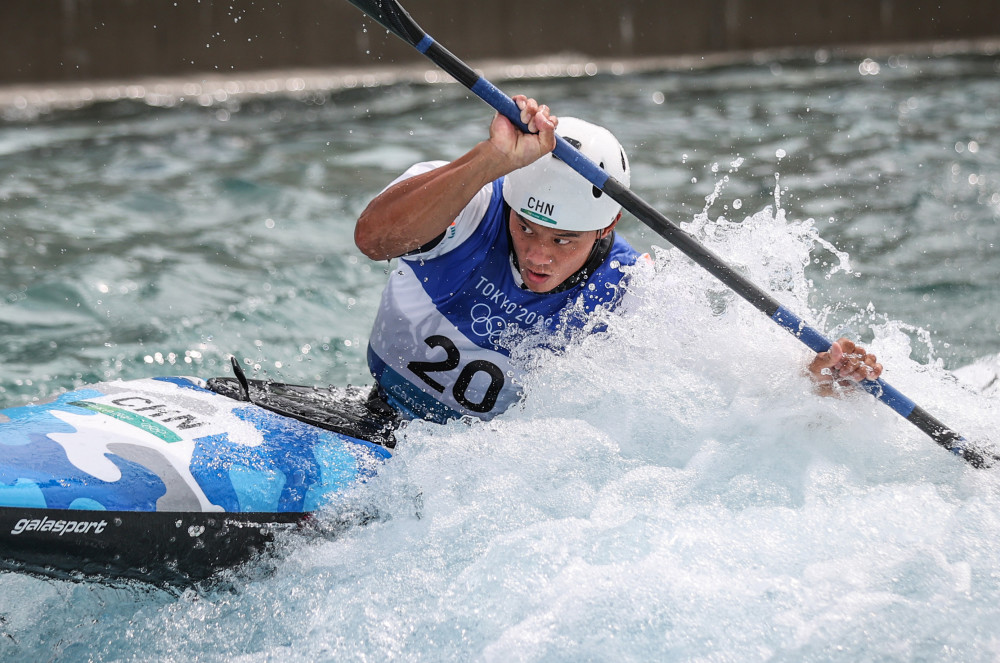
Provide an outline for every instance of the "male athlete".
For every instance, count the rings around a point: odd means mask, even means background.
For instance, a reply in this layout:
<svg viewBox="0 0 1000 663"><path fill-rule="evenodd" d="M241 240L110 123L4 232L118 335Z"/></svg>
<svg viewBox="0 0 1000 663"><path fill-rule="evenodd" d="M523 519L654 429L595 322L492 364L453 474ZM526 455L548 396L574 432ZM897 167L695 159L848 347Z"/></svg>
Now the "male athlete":
<svg viewBox="0 0 1000 663"><path fill-rule="evenodd" d="M638 261L639 253L613 231L622 214L620 206L552 155L557 125L560 135L625 186L630 184L630 171L624 149L608 130L574 118L556 118L548 108L525 96L513 97L530 132L523 133L500 114L490 124L490 137L453 162L425 162L412 167L371 202L356 223L355 242L371 260L400 259L385 288L369 344L368 358L380 398L405 417L441 422L467 415L489 419L519 399L519 369L510 362L509 334L518 330L554 331L559 325L572 324L573 316L619 305L626 281L622 270ZM849 381L878 377L882 369L874 357L844 338L810 364L809 371L828 391L832 380Z"/></svg>

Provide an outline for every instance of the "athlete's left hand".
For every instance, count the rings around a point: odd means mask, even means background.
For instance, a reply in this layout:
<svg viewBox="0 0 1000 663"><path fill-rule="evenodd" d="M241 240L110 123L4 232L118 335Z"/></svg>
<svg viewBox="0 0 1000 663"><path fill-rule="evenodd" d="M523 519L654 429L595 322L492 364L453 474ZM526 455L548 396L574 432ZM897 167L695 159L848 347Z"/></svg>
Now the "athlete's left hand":
<svg viewBox="0 0 1000 663"><path fill-rule="evenodd" d="M829 351L818 353L808 367L809 373L818 384L823 395L833 394L833 381L842 386L850 386L863 380L876 380L881 375L883 368L874 354L866 352L864 348L845 338L841 338L832 344Z"/></svg>

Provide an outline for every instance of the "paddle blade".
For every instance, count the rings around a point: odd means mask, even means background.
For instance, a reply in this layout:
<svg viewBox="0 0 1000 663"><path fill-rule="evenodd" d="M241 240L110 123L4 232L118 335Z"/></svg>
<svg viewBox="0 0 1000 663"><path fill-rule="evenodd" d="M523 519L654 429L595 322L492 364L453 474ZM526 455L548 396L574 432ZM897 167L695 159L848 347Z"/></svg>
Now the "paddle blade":
<svg viewBox="0 0 1000 663"><path fill-rule="evenodd" d="M425 33L410 16L403 7L393 0L347 0L352 4L391 32L411 45L415 46L424 38Z"/></svg>

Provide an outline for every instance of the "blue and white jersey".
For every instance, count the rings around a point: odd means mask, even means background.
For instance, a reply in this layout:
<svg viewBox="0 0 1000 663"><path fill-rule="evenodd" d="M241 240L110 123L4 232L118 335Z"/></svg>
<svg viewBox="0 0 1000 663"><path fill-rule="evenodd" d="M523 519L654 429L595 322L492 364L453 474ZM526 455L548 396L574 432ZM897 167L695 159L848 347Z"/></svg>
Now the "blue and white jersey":
<svg viewBox="0 0 1000 663"><path fill-rule="evenodd" d="M613 307L620 301L623 267L636 263L639 254L623 239L617 236L608 256L589 278L560 293L535 293L521 287L521 277L513 265L500 179L482 188L432 249L402 257L393 269L383 294L368 347L369 367L387 401L406 416L441 422L467 415L488 420L519 400L521 370L510 361L510 350L503 341L512 330L554 332L564 322L559 315L579 302L587 313L601 306ZM445 162L432 162L414 165L398 181L440 166Z"/></svg>

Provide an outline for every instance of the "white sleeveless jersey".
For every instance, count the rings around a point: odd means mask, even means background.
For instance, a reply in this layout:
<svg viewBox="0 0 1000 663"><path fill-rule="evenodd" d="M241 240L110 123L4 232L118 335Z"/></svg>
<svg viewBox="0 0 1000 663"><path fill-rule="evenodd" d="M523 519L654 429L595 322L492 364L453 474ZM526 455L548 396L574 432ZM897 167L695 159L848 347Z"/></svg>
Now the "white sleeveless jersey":
<svg viewBox="0 0 1000 663"><path fill-rule="evenodd" d="M393 270L383 294L368 347L368 364L384 398L404 415L441 422L467 415L488 420L520 399L521 370L510 361L509 332L519 330L553 333L560 324L580 325L563 319L561 314L580 300L587 313L599 306L615 306L621 298L622 267L634 264L639 254L618 235L607 258L588 279L560 293L535 293L521 287L520 279L511 262L501 178L480 190L438 244L428 251L402 257ZM424 172L444 162L433 162L415 165L399 180Z"/></svg>

